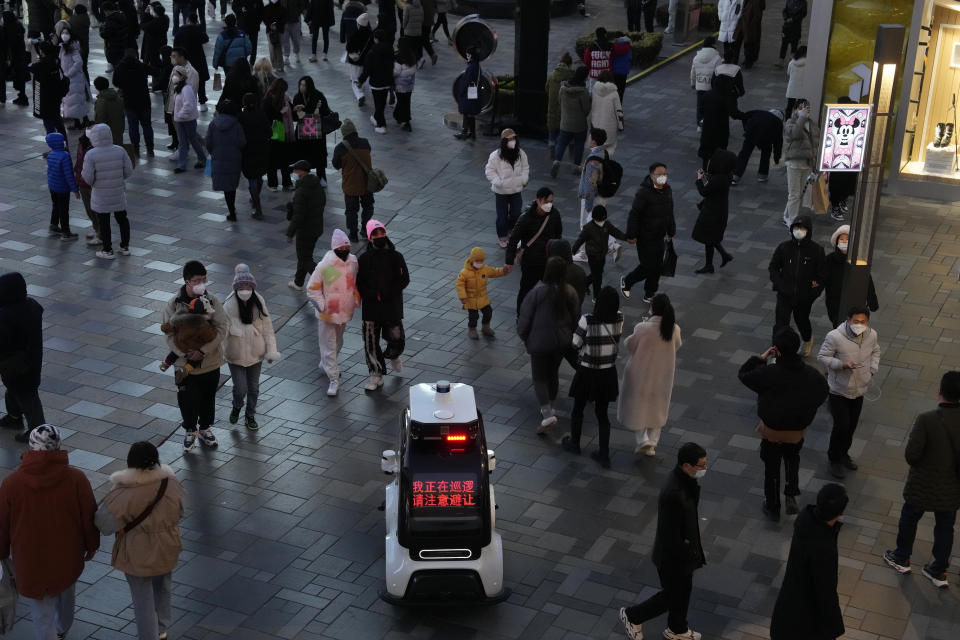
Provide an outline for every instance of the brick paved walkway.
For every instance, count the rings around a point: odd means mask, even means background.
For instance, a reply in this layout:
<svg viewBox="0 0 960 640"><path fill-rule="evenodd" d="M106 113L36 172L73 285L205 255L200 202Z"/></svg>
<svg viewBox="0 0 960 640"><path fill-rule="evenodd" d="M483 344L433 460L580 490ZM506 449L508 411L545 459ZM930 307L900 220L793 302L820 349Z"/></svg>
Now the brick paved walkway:
<svg viewBox="0 0 960 640"><path fill-rule="evenodd" d="M785 190L784 171L775 168L767 185L755 185L751 170L733 194L726 244L737 260L715 276L694 276L702 248L688 239L695 216L695 134L687 57L627 89L626 130L617 151L629 185L609 205L614 223L623 224L633 190L653 159L667 162L677 196L679 271L662 285L674 300L685 341L679 355L674 406L656 459L634 460L631 433L614 428L612 470L562 453L555 439L534 436L536 408L525 354L511 327L518 274L491 283L496 341L469 342L452 283L470 247L480 243L492 265L503 260L493 233L493 200L481 171L494 140L458 144L440 124L443 112L453 109L448 87L462 63L441 46L441 63L418 74L412 132L375 136L352 100L342 64L301 64L288 78L309 70L340 114L352 118L373 144L375 163L387 171L391 184L377 199L377 211L412 269L406 297L407 365L403 376L389 376L381 393L363 394L365 371L356 320L346 336L342 395L325 398L311 313L285 285L295 264L292 249L283 242L282 194L267 194L268 221L250 221L244 197L236 225L224 222L225 206L199 171L174 177L165 153L139 166L129 185L134 255L105 264L80 243L64 244L45 235L49 202L42 175L43 132L38 120L9 103L0 112L0 270L20 269L46 311L43 399L49 421L63 426L72 463L84 469L101 497L109 473L122 467L129 443L146 438L161 444L161 459L175 466L190 495L190 510L182 524L185 548L175 579L173 639L265 638L620 638L616 608L648 596L658 584L649 556L654 532L657 492L679 442L694 439L708 448L711 468L703 483L701 529L710 564L696 575L690 621L707 638L764 639L789 543L790 520L774 526L760 518L760 468L752 397L735 381L738 364L766 347L775 304L764 272L772 247L786 236L779 222ZM846 483L853 497L841 536L841 601L850 638L956 638L959 632L956 591L936 591L920 576L899 577L878 558L894 539L905 467L900 450L915 413L934 406L936 382L959 354L956 268L960 247L954 218L960 207L900 198L884 200L876 260L881 311L874 319L884 350L880 376L871 391L853 451L862 466ZM497 458L498 526L504 538L506 579L515 592L508 602L482 610L414 611L391 607L376 597L383 578L380 451L395 443L395 423L409 384L441 377L475 384ZM166 350L158 333L159 310L179 285L180 264L194 257L208 263L212 292L228 292L234 263L249 262L275 317L283 362L264 368L259 433L228 429L229 387L218 393L218 450L182 455L172 379L156 369ZM72 638L122 639L135 633L126 583L109 566L109 538L84 572ZM780 1L768 4L762 62L746 75L745 109L781 107L786 78L772 67ZM569 239L576 230L575 180L565 172L551 181L544 144L523 140L533 167L528 199L540 184L554 187ZM802 458L801 483L805 503L828 478L824 460L830 421L824 410L813 425ZM569 17L552 21L551 59L556 59L582 30L623 20L619 2L593 8L594 18ZM501 47L486 68L508 73L513 57L512 23L496 21ZM337 180L332 178L323 249L344 211ZM8 431L0 435L0 468L13 469L21 449ZM636 263L628 255L607 271L608 284ZM930 522L923 523L916 560L929 554ZM625 307L630 327L646 309L635 296ZM91 73L103 73L100 40L94 36ZM822 305L816 305L815 336L829 329ZM571 402L563 396L557 439L565 430ZM815 236L826 242L833 225L821 217ZM83 232L82 212L74 202L74 225ZM660 632L663 619L646 626L651 638ZM10 637L30 638L25 622ZM738 148L740 131L734 126L730 147ZM564 364L563 389L572 374Z"/></svg>

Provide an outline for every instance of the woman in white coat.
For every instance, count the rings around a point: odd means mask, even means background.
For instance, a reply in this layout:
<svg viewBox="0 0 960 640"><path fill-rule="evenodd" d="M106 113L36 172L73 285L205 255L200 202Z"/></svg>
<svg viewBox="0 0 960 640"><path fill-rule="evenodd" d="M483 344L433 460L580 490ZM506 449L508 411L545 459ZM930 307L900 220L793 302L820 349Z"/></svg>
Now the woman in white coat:
<svg viewBox="0 0 960 640"><path fill-rule="evenodd" d="M259 394L259 379L263 360L272 363L280 359L273 324L263 297L255 291L256 281L246 264L238 264L235 268L233 291L224 302L223 308L229 322L228 332L224 342L224 354L230 370L233 383L233 404L229 419L230 424L236 424L246 401L245 423L246 429L257 430L259 426L254 418Z"/></svg>
<svg viewBox="0 0 960 640"><path fill-rule="evenodd" d="M518 148L517 136L512 129L507 128L502 131L498 148L491 153L485 167L485 176L491 184L491 190L495 193L496 213L496 228L500 248L506 248L507 240L522 211L522 191L529 181L529 165L527 156L523 150Z"/></svg>
<svg viewBox="0 0 960 640"><path fill-rule="evenodd" d="M717 5L717 11L720 24L717 41L724 44L724 56L732 48L735 40L734 33L740 16L741 4L741 0L718 0Z"/></svg>
<svg viewBox="0 0 960 640"><path fill-rule="evenodd" d="M676 325L674 310L666 294L656 294L651 303L651 317L637 324L625 344L629 356L625 365L618 406L618 419L623 426L635 432L637 446L635 452L653 456L660 437L661 430L667 421L675 376L676 353L682 344L680 327Z"/></svg>
<svg viewBox="0 0 960 640"><path fill-rule="evenodd" d="M599 75L592 91L592 98L590 116L591 127L603 129L608 136L603 146L608 153L612 155L616 149L618 135L623 129L623 112L621 102L611 71L603 71Z"/></svg>
<svg viewBox="0 0 960 640"><path fill-rule="evenodd" d="M80 130L89 125L88 116L91 104L91 98L89 88L89 82L83 70L83 61L78 42L74 40L72 34L66 21L61 20L56 24L55 31L60 42L59 60L61 69L65 77L69 79L69 90L62 100L62 118L67 119L75 119L75 124L71 129Z"/></svg>

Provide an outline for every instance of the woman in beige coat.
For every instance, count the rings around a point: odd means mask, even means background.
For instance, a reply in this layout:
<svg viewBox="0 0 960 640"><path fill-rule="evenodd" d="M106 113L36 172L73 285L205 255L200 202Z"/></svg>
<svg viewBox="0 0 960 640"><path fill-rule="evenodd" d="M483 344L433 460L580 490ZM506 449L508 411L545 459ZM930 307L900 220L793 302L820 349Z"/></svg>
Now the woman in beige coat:
<svg viewBox="0 0 960 640"><path fill-rule="evenodd" d="M676 354L682 343L680 327L675 323L675 312L666 294L656 294L651 303L651 317L637 324L625 344L629 356L624 369L618 406L618 420L622 425L635 432L637 445L635 452L653 456L663 427L667 420L674 381Z"/></svg>
<svg viewBox="0 0 960 640"><path fill-rule="evenodd" d="M95 524L103 535L116 534L112 552L112 566L125 574L131 593L139 640L154 640L165 638L171 619L171 576L181 550L179 522L183 512L184 491L171 468L160 464L157 448L147 441L132 444L127 457L128 468L111 474L112 489L103 500L95 516Z"/></svg>

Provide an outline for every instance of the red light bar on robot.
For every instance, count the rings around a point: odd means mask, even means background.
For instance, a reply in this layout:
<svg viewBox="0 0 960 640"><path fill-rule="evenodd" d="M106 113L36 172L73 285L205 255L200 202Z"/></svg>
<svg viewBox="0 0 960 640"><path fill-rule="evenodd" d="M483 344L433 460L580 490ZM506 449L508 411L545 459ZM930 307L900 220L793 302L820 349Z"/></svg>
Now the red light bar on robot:
<svg viewBox="0 0 960 640"><path fill-rule="evenodd" d="M451 434L446 436L446 442L464 442L467 440L467 436L464 434L455 435Z"/></svg>

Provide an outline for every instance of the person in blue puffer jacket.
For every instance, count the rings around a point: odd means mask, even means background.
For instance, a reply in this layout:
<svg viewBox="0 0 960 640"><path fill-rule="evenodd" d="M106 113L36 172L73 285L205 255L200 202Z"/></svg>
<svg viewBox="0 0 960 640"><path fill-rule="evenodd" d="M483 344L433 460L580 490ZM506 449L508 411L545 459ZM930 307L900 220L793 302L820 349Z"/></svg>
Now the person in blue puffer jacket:
<svg viewBox="0 0 960 640"><path fill-rule="evenodd" d="M224 71L228 71L236 60L250 57L254 52L250 37L244 32L237 28L237 17L233 14L228 14L224 20L225 28L217 38L214 49L213 64L214 69L222 67Z"/></svg>
<svg viewBox="0 0 960 640"><path fill-rule="evenodd" d="M69 218L69 197L71 192L79 199L79 190L74 177L72 163L70 155L66 148L64 136L58 132L53 132L46 135L45 140L51 150L46 157L47 165L47 180L52 202L52 207L49 231L51 236L59 236L64 241L76 240L78 236L70 231Z"/></svg>
<svg viewBox="0 0 960 640"><path fill-rule="evenodd" d="M629 73L632 65L632 46L629 37L623 36L614 42L612 53L612 71L621 103L623 102L624 94Z"/></svg>

